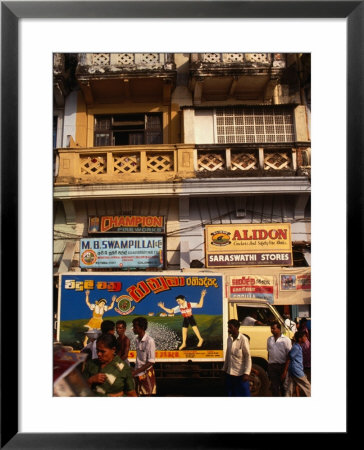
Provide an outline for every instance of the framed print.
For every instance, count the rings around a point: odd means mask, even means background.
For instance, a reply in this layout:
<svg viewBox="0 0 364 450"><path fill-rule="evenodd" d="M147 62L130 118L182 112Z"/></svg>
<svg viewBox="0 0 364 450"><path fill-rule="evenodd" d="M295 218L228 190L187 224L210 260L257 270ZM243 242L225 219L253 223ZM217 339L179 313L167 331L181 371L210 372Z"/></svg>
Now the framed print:
<svg viewBox="0 0 364 450"><path fill-rule="evenodd" d="M362 1L284 1L171 1L56 2L10 1L1 2L1 318L1 446L5 448L165 448L234 448L263 446L273 433L335 433L337 441L347 439L345 377L335 397L339 409L335 417L329 409L332 392L321 380L314 385L312 398L303 404L292 398L292 411L311 411L307 422L289 420L286 429L274 421L271 410L288 410L283 399L247 399L248 403L206 397L147 399L134 399L57 398L52 396L51 342L54 324L53 247L53 204L54 160L50 149L52 122L52 55L69 53L106 55L116 52L178 52L184 54L207 51L261 51L312 54L313 108L312 124L313 148L313 198L313 239L316 249L312 254L313 322L323 314L322 304L330 301L330 310L345 318L348 308L349 288L360 270L351 248L362 249L362 195L363 93L363 33L364 7ZM70 225L77 235L77 224L69 201L76 190L88 189L87 176L110 177L106 164L111 161L106 142L121 146L126 138L134 151L114 157L114 167L139 185L141 199L146 196L146 182L135 169L143 164L152 166L149 182L160 183L156 170L173 171L177 164L182 167L186 178L192 178L196 166L206 162L189 148L187 137L179 147L163 148L162 160L136 150L146 142L162 145L158 140L183 132L176 126L166 130L161 124L173 115L173 107L162 104L160 109L134 110L126 118L115 109L105 120L105 111L97 105L98 88L90 89L90 81L85 75L80 88L91 100L95 122L80 114L77 119L84 129L84 142L99 142L100 151L88 156L72 138L72 123L56 119L57 126L65 130L67 153L61 149L57 161L59 188ZM141 255L143 269L162 269L169 257L165 234L172 233L167 220L174 211L166 206L144 213L132 211L126 200L123 209L111 216L106 210L88 208L83 226L90 231L90 239L81 241L85 248L82 276L87 273L92 245L92 264L100 257L102 244L113 246L103 257L111 268L116 245L129 248L118 263L133 267ZM251 267L249 280L260 280L253 292L270 296L270 303L274 302L274 293L305 296L311 289L311 277L282 273L271 263L269 269L277 271L277 289L273 289L273 276L263 276L255 267ZM286 235L282 222L275 220L282 228L281 234L266 226L258 231L235 231L231 225L222 230L242 244L248 241L257 246L269 236L272 241ZM131 310L131 291L123 292L121 286L127 280L129 288L152 285L158 277L152 272L149 278L120 277L116 315ZM85 311L90 321L91 315L84 303L84 294L66 292L67 280L62 293L67 302L79 301L80 317L66 304L65 317L82 323L72 336L72 343L80 339ZM216 105L207 103L196 115L216 139L226 139L228 126L218 131ZM162 321L174 321L170 298L163 299L163 309L154 298L156 287L149 297L153 309L145 313ZM213 256L225 258L226 243L219 227L209 223L212 232ZM70 148L82 163L84 180L72 191L66 183L74 176ZM178 250L189 257L188 269L200 268L199 250L187 243ZM238 152L233 145L227 149L218 148L213 164L220 164L222 154L229 169ZM325 336L314 328L316 376L324 364L316 356ZM167 78L154 86L164 102L171 94L167 68ZM118 89L130 97L143 90L127 78ZM192 207L181 195L182 222L187 221ZM152 245L159 251L152 256L158 264L147 263L146 245ZM233 213L240 217L249 210L235 200ZM199 84L204 75L201 70L192 85L198 102ZM199 179L206 190L215 188L207 176ZM235 189L254 188L249 176ZM264 167L264 150L257 148L256 159ZM104 198L105 192L91 188L90 197ZM196 286L182 290L198 297L201 289ZM216 312L210 309L208 294L205 305L210 322ZM239 293L251 292L251 286L238 284ZM233 264L237 281L241 282L240 265ZM183 337L179 321L176 327L180 346ZM98 233L99 221L106 218L104 232ZM287 174L289 180L296 156L292 156ZM265 252L271 260L273 250L276 263L278 252L275 248ZM99 280L96 276L85 280L96 286ZM183 117L186 124L191 117L187 107ZM239 88L232 78L229 93ZM284 165L287 148L279 150ZM324 363L332 356L328 350L322 357ZM298 255L284 248L291 260ZM296 210L303 216L304 206L296 205ZM199 150L204 157L209 152L201 145ZM243 119L252 113L238 110ZM122 53L123 62L134 53ZM131 234L121 241L117 233ZM131 254L130 245L143 254ZM58 232L67 234L71 228L60 228ZM189 342L196 338L189 328ZM281 62L278 56L274 61L278 69ZM235 247L228 256L237 257ZM344 339L339 350L345 354ZM173 193L162 191L167 199ZM224 312L218 309L219 321ZM271 190L276 181L271 177ZM173 183L179 188L177 176Z"/></svg>

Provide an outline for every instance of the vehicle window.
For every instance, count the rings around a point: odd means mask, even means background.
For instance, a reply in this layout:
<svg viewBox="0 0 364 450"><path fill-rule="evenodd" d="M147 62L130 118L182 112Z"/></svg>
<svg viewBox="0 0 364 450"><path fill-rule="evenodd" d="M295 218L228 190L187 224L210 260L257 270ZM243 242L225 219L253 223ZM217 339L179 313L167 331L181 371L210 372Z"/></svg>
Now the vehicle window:
<svg viewBox="0 0 364 450"><path fill-rule="evenodd" d="M255 319L267 326L269 326L275 320L276 320L273 314L269 308L263 307L253 307L237 305L237 309L238 319L241 324L245 326L255 326Z"/></svg>

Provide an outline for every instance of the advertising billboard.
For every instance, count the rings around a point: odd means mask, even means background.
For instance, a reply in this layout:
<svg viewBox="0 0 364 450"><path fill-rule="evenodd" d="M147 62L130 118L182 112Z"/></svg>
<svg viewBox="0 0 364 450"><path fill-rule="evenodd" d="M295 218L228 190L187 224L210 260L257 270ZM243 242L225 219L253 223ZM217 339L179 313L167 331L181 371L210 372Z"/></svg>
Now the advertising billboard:
<svg viewBox="0 0 364 450"><path fill-rule="evenodd" d="M165 272L149 272L144 274L128 273L123 274L107 272L89 273L60 275L59 292L59 303L57 339L64 345L70 345L76 350L81 350L86 343L85 332L91 329L100 329L101 321L105 319L116 321L121 319L127 322L126 335L131 339L130 359L135 358L135 336L132 330L132 320L140 315L148 319L148 333L154 338L156 345L156 357L158 361L185 359L222 361L223 354L223 276L215 274L202 275ZM186 307L191 308L194 321L188 324L186 346L182 348L183 338L182 331L184 320L181 309L181 296L185 296Z"/></svg>
<svg viewBox="0 0 364 450"><path fill-rule="evenodd" d="M165 233L165 220L163 216L142 216L119 215L115 216L89 216L89 224L88 233L141 233L145 234L150 233Z"/></svg>
<svg viewBox="0 0 364 450"><path fill-rule="evenodd" d="M293 266L291 234L291 229L290 224L282 223L271 223L269 224L232 224L206 225L205 231L206 267L231 267L254 266Z"/></svg>
<svg viewBox="0 0 364 450"><path fill-rule="evenodd" d="M242 298L254 298L266 300L273 304L274 302L274 286L275 288L274 276L254 275L247 274L242 276L233 276L229 277L229 298L237 299Z"/></svg>

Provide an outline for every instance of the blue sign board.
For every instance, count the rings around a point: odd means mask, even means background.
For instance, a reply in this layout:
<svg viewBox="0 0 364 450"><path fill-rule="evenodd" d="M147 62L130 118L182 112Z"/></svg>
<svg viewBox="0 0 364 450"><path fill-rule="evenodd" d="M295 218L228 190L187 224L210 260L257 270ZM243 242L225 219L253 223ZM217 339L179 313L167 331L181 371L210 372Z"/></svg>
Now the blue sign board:
<svg viewBox="0 0 364 450"><path fill-rule="evenodd" d="M117 238L111 238L89 238L81 239L80 244L80 268L109 268L130 269L163 268L163 237Z"/></svg>

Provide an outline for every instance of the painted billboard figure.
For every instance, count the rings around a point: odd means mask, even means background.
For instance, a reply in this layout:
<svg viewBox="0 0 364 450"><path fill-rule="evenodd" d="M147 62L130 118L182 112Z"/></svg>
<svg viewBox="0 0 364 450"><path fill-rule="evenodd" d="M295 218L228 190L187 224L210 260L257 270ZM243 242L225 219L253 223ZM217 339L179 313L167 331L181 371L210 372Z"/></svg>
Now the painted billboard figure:
<svg viewBox="0 0 364 450"><path fill-rule="evenodd" d="M201 336L195 320L192 313L192 308L203 308L204 298L206 294L206 290L201 291L201 295L199 303L191 303L186 300L185 296L181 295L177 295L176 299L178 306L171 308L166 308L163 302L159 302L158 306L168 313L173 314L180 312L183 317L182 334L182 343L178 350L183 350L186 346L187 334L189 325L191 325L192 329L197 337L198 338L198 342L197 346L198 348L202 346L204 340Z"/></svg>
<svg viewBox="0 0 364 450"><path fill-rule="evenodd" d="M90 329L100 329L103 318L104 313L112 309L116 300L117 296L115 294L112 298L111 306L107 306L107 302L106 299L102 298L98 300L93 304L90 303L89 298L90 291L86 289L85 294L86 295L85 300L87 305L92 312L92 318L84 326ZM84 346L87 341L87 336L85 339Z"/></svg>

